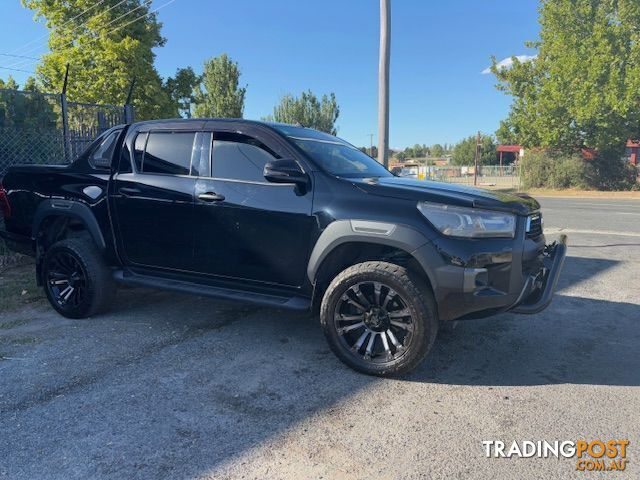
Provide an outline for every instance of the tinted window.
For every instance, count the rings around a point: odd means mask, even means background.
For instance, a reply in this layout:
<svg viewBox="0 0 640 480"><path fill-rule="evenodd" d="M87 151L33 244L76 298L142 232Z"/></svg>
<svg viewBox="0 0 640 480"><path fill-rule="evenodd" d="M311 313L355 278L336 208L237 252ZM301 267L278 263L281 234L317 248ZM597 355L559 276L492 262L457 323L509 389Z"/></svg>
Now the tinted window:
<svg viewBox="0 0 640 480"><path fill-rule="evenodd" d="M289 137L306 153L307 153L316 164L333 175L347 177L382 177L391 176L393 175L375 160L362 152L358 149L333 137L335 141L318 140L310 138Z"/></svg>
<svg viewBox="0 0 640 480"><path fill-rule="evenodd" d="M147 133L142 133L136 136L134 147L134 159L137 171L140 172L142 171L142 161L144 153L144 150L147 138Z"/></svg>
<svg viewBox="0 0 640 480"><path fill-rule="evenodd" d="M264 182L263 170L266 163L270 162L280 157L259 141L246 135L219 132L214 134L212 161L212 176L217 178Z"/></svg>
<svg viewBox="0 0 640 480"><path fill-rule="evenodd" d="M195 133L191 132L151 132L148 139L142 164L142 172L147 173L152 173L189 175L192 154L194 142Z"/></svg>
<svg viewBox="0 0 640 480"><path fill-rule="evenodd" d="M121 131L122 130L117 130L110 133L98 146L91 155L90 160L91 165L95 168L103 168L108 169L110 168L112 159L116 144L116 141Z"/></svg>

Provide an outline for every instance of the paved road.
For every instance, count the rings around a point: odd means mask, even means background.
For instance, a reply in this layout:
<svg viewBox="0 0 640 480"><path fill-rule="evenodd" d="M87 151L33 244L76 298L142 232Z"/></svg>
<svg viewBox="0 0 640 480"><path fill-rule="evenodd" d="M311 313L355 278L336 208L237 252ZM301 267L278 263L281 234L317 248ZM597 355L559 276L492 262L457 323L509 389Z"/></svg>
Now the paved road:
<svg viewBox="0 0 640 480"><path fill-rule="evenodd" d="M553 198L541 198L539 200L543 208L545 219L545 228L553 227L554 231L559 228L567 230L568 234L579 233L625 233L627 237L631 234L640 238L640 200L634 200L614 199L610 200L598 199Z"/></svg>
<svg viewBox="0 0 640 480"><path fill-rule="evenodd" d="M483 453L482 440L559 440L627 438L631 441L627 454L631 463L624 475L604 474L602 478L640 478L640 295L639 202L562 199L542 199L547 229L590 232L570 234L570 250L558 295L550 308L534 318L507 314L492 319L463 322L451 333L441 335L426 362L406 379L378 380L351 372L329 352L314 318L266 309L241 307L217 301L143 290L121 291L114 312L88 321L69 321L42 306L2 315L0 337L0 447L0 478L20 479L153 478L359 479L478 478L592 478L591 474L576 472L574 459L486 459ZM608 231L631 235L601 234Z"/></svg>

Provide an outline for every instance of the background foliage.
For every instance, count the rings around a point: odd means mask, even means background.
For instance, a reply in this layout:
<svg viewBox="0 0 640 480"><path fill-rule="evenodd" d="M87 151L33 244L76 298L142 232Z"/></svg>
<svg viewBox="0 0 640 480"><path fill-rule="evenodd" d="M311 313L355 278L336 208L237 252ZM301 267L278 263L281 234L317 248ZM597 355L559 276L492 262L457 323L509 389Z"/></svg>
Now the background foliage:
<svg viewBox="0 0 640 480"><path fill-rule="evenodd" d="M235 118L242 118L244 109L244 101L247 87L239 87L240 70L238 65L225 54L205 62L202 77L194 96L196 117Z"/></svg>
<svg viewBox="0 0 640 480"><path fill-rule="evenodd" d="M163 45L165 40L160 33L161 25L154 14L150 14L122 28L128 22L149 12L150 3L139 0L107 0L98 4L92 0L22 0L23 4L35 12L36 17L43 17L50 31L49 40L50 53L44 55L36 70L38 81L46 92L61 92L66 64L70 64L70 81L67 92L71 101L93 103L124 104L132 77L137 78L133 101L138 119L174 117L178 116L178 106L169 96L154 65L155 55L152 49ZM89 13L78 20L74 20L78 13L89 9ZM133 12L119 20L126 12Z"/></svg>
<svg viewBox="0 0 640 480"><path fill-rule="evenodd" d="M471 135L461 141L453 147L451 162L455 165L473 165L474 163L476 148L476 135ZM496 145L493 136L482 134L480 139L481 145L481 153L479 162L484 165L497 163Z"/></svg>
<svg viewBox="0 0 640 480"><path fill-rule="evenodd" d="M320 99L310 90L304 92L298 97L288 94L281 98L279 104L274 107L273 115L264 118L265 120L292 124L300 124L306 127L316 129L333 135L337 135L336 121L339 116L340 110L334 93L326 94Z"/></svg>
<svg viewBox="0 0 640 480"><path fill-rule="evenodd" d="M513 56L513 68L499 68L494 57L492 70L498 80L498 88L513 97L513 103L509 114L496 133L501 142L520 144L528 148L541 147L559 150L571 155L583 147L595 148L599 152L593 165L582 165L585 171L594 170L601 179L589 182L606 188L626 184L630 168L620 164L619 160L624 150L627 139L640 138L640 20L640 2L635 0L542 0L539 12L540 40L527 45L538 49L537 57L532 61L523 63Z"/></svg>

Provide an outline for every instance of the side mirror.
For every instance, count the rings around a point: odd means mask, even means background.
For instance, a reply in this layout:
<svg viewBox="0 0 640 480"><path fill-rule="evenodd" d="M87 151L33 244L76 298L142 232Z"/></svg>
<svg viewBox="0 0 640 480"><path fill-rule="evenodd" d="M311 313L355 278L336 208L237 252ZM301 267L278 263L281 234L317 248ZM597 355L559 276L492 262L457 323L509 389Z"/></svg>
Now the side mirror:
<svg viewBox="0 0 640 480"><path fill-rule="evenodd" d="M291 159L280 159L267 163L264 168L263 173L266 180L270 182L276 183L295 184L301 186L307 186L309 181L308 176L302 171L297 163Z"/></svg>

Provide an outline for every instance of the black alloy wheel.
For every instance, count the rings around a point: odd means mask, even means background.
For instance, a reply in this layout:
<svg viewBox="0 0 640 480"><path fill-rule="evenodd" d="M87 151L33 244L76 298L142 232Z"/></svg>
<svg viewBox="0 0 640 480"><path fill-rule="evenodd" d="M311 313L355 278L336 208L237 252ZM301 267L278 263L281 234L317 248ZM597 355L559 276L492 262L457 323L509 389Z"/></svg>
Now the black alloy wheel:
<svg viewBox="0 0 640 480"><path fill-rule="evenodd" d="M86 295L87 281L86 273L80 261L68 251L56 251L53 255L48 258L46 276L46 288L48 289L50 297L54 299L60 309L71 311L78 308L85 299Z"/></svg>
<svg viewBox="0 0 640 480"><path fill-rule="evenodd" d="M338 358L352 368L366 374L381 376L388 376L407 372L419 364L427 354L434 342L438 327L437 310L433 294L425 279L401 266L383 261L368 261L349 267L336 276L325 291L320 310L320 320L329 345Z"/></svg>
<svg viewBox="0 0 640 480"><path fill-rule="evenodd" d="M360 359L376 363L388 363L398 359L406 353L411 344L414 325L412 314L405 300L391 286L375 281L365 281L350 286L337 303L334 315L335 328L344 344L352 354Z"/></svg>
<svg viewBox="0 0 640 480"><path fill-rule="evenodd" d="M41 278L47 298L51 304L59 313L68 318L85 318L105 310L111 306L114 298L116 288L112 272L106 265L103 257L91 239L71 238L57 242L48 249L42 262Z"/></svg>

